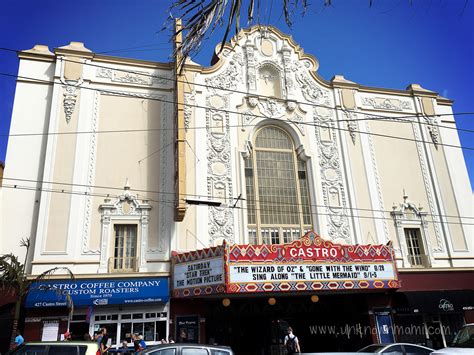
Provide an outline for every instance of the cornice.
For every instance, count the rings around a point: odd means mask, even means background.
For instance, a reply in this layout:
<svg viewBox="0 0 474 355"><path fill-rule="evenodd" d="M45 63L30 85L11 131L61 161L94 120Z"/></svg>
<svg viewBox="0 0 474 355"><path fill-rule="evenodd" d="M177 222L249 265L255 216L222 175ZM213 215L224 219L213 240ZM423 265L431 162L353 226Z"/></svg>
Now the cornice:
<svg viewBox="0 0 474 355"><path fill-rule="evenodd" d="M18 57L21 59L34 60L50 62L54 62L55 60L55 55L49 50L48 46L44 45L35 45L34 47L28 50L20 51L18 53Z"/></svg>
<svg viewBox="0 0 474 355"><path fill-rule="evenodd" d="M140 278L163 277L170 277L170 272L137 272L133 273L107 273L99 274L95 273L89 274L75 274L74 277L75 280L88 279L113 279ZM54 280L59 280L70 279L69 275L63 274L57 274L53 275L50 275L47 280L43 280L41 281ZM27 278L30 280L34 280L40 275L29 275ZM160 261L163 263L170 263L167 261ZM94 263L97 264L97 262Z"/></svg>

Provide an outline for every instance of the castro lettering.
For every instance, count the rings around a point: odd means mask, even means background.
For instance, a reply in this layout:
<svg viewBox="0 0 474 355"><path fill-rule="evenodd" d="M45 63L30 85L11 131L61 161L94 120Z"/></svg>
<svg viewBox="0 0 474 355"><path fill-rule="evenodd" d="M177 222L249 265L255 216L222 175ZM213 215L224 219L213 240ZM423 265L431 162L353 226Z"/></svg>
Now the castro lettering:
<svg viewBox="0 0 474 355"><path fill-rule="evenodd" d="M335 258L341 256L339 251L335 248L321 248L314 247L310 248L290 248L289 253L291 257L296 257L311 258L315 257L320 258L318 257L326 258L330 257Z"/></svg>

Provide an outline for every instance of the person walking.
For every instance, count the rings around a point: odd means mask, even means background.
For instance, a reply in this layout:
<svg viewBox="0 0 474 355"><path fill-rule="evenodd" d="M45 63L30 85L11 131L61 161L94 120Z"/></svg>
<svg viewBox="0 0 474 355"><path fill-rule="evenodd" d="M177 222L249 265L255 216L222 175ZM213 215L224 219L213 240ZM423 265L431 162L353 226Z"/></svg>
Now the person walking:
<svg viewBox="0 0 474 355"><path fill-rule="evenodd" d="M300 345L297 337L293 333L293 329L289 326L287 331L288 333L285 337L284 344L286 348L287 354L294 354L299 353L301 352L300 347Z"/></svg>
<svg viewBox="0 0 474 355"><path fill-rule="evenodd" d="M107 329L105 327L103 328L102 329L102 337L100 343L100 353L103 354L108 354L108 351L111 346L109 343L109 337L107 333Z"/></svg>
<svg viewBox="0 0 474 355"><path fill-rule="evenodd" d="M13 346L15 348L20 346L24 343L24 339L21 334L22 333L18 330L17 329L15 340Z"/></svg>

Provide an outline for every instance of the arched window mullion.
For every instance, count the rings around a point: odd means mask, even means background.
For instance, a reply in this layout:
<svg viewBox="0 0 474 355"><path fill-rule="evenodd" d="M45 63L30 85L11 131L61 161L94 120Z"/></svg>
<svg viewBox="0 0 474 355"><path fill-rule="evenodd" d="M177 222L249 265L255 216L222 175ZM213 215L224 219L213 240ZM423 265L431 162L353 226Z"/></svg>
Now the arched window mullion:
<svg viewBox="0 0 474 355"><path fill-rule="evenodd" d="M253 151L246 164L247 173L246 178L247 189L253 189L252 193L255 202L247 202L247 206L253 206L254 210L253 217L255 224L248 223L249 235L255 228L256 236L255 240L259 243L281 243L288 242L303 234L306 227L306 215L308 207L308 187L305 173L301 176L300 169L307 167L300 167L300 163L293 140L284 130L275 126L267 126L260 129L254 137ZM304 190L300 178L304 179ZM250 168L252 176L250 177Z"/></svg>

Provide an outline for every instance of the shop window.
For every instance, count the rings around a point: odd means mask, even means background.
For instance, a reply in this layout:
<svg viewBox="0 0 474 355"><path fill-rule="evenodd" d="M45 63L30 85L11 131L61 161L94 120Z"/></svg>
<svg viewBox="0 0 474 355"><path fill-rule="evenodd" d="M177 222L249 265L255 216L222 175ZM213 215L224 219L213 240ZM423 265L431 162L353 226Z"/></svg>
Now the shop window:
<svg viewBox="0 0 474 355"><path fill-rule="evenodd" d="M134 313L133 315L133 319L143 319L143 313Z"/></svg>
<svg viewBox="0 0 474 355"><path fill-rule="evenodd" d="M427 257L424 251L420 230L417 228L405 228L404 233L405 231L405 235L407 246L409 263L413 266L427 266Z"/></svg>
<svg viewBox="0 0 474 355"><path fill-rule="evenodd" d="M132 315L130 314L122 314L121 317L121 319L131 319Z"/></svg>
<svg viewBox="0 0 474 355"><path fill-rule="evenodd" d="M297 155L293 140L284 130L274 126L266 126L259 130L256 135L253 151L245 161L246 197L247 204L248 234L250 244L276 244L287 243L299 238L312 227L309 188L307 178L306 163Z"/></svg>
<svg viewBox="0 0 474 355"><path fill-rule="evenodd" d="M137 225L131 224L124 225L116 224L114 227L115 234L114 243L114 256L111 262L113 265L113 271L136 271L138 266L137 259Z"/></svg>

